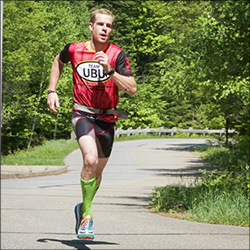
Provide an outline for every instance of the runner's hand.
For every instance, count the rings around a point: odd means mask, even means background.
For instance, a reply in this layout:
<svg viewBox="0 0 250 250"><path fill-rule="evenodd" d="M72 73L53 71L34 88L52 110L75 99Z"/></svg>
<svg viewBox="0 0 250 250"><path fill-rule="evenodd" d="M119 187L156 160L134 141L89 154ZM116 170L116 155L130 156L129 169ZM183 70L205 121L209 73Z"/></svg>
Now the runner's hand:
<svg viewBox="0 0 250 250"><path fill-rule="evenodd" d="M105 72L109 72L110 70L110 66L109 62L108 57L103 51L98 51L100 52L97 52L95 56L95 61L96 59L98 63L103 66Z"/></svg>
<svg viewBox="0 0 250 250"><path fill-rule="evenodd" d="M47 100L47 104L50 110L54 113L58 113L58 110L55 109L55 105L57 108L60 107L59 98L57 94L58 93L50 93L48 96Z"/></svg>

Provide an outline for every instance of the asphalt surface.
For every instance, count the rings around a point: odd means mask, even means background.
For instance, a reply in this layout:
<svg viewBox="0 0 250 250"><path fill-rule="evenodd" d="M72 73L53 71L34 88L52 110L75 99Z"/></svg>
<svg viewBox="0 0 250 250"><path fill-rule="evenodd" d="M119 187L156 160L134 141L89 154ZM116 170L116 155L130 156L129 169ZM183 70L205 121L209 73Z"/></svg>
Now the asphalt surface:
<svg viewBox="0 0 250 250"><path fill-rule="evenodd" d="M66 167L58 167L59 173L53 167L33 166L25 167L16 175L16 168L22 166L1 166L1 249L150 249L249 249L249 228L243 227L198 223L171 218L152 213L148 209L151 193L154 188L164 186L168 184L190 184L199 177L199 168L207 168L199 157L190 152L191 148L205 143L204 139L160 139L158 140L144 140L120 142L115 143L112 155L104 172L101 186L93 202L95 241L82 241L77 239L74 232L75 221L73 212L75 204L81 201L81 195L79 177L82 164L82 158L79 150L72 152L65 160ZM47 176L40 176L43 172Z"/></svg>

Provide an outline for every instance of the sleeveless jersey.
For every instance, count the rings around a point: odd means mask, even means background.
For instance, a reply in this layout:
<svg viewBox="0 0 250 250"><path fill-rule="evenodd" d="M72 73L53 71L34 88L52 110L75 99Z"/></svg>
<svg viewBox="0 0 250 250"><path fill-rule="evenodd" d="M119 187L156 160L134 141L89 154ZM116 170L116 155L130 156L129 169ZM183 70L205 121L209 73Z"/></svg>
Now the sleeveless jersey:
<svg viewBox="0 0 250 250"><path fill-rule="evenodd" d="M119 100L118 89L117 85L113 81L110 76L106 74L102 66L94 59L96 51L88 50L87 47L87 42L74 43L71 43L68 48L68 58L71 63L73 72L73 98L74 102L83 105L99 109L110 109L115 108ZM107 55L109 59L109 64L116 70L118 56L123 50L117 46L113 44L109 43L107 48L104 51ZM117 114L106 115L100 116L104 121L109 122L115 122L118 118ZM132 75L129 63L126 56L125 71L127 75Z"/></svg>

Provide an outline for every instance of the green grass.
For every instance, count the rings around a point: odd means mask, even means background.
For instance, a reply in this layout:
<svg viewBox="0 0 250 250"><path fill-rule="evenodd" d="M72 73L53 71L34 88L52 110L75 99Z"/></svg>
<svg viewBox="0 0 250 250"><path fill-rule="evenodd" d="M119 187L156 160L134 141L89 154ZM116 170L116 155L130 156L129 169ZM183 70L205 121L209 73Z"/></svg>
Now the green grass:
<svg viewBox="0 0 250 250"><path fill-rule="evenodd" d="M33 147L28 150L21 150L16 152L16 153L1 157L1 164L4 165L56 165L60 166L64 165L64 158L74 150L78 148L78 143L74 140L66 140L60 139L62 140L53 140L45 142L42 146Z"/></svg>
<svg viewBox="0 0 250 250"><path fill-rule="evenodd" d="M119 142L120 141L134 140L147 139L168 139L172 138L175 139L179 138L190 139L210 139L210 137L209 136L205 136L201 134L193 134L189 136L187 133L178 133L174 136L172 136L169 134L164 134L160 136L159 135L158 133L152 133L144 134L143 133L136 135L137 134L133 134L129 136L125 135L120 135L119 137L115 136L115 141Z"/></svg>
<svg viewBox="0 0 250 250"><path fill-rule="evenodd" d="M233 192L207 192L203 194L199 201L194 201L192 207L189 212L192 216L192 220L200 222L204 222L217 224L221 224L241 226L249 226L249 202L248 198L241 194L237 192L231 191Z"/></svg>
<svg viewBox="0 0 250 250"><path fill-rule="evenodd" d="M209 190L203 186L195 186L185 187L178 185L168 185L168 186L157 188L152 192L150 206L152 210L162 215L166 215L177 218L200 222L240 226L249 226L249 199L243 194L236 191L229 191L225 192L215 188L213 190Z"/></svg>

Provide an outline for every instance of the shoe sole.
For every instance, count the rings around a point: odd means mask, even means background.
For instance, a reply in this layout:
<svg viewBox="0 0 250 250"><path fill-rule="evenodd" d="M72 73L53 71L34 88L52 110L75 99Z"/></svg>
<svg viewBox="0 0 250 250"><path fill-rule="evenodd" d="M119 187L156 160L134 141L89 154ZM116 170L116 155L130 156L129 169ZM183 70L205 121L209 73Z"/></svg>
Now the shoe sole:
<svg viewBox="0 0 250 250"><path fill-rule="evenodd" d="M77 235L77 238L81 240L94 240L94 235L92 234L84 234L82 235Z"/></svg>

